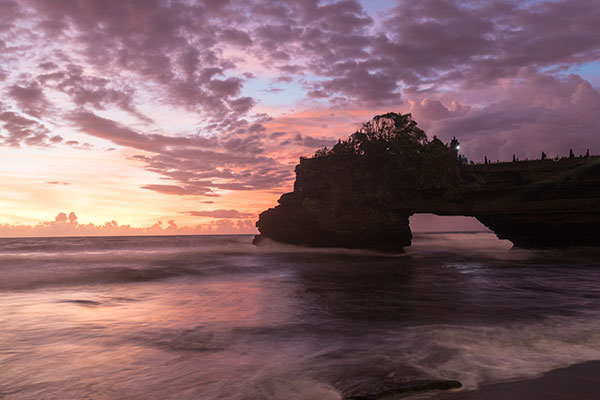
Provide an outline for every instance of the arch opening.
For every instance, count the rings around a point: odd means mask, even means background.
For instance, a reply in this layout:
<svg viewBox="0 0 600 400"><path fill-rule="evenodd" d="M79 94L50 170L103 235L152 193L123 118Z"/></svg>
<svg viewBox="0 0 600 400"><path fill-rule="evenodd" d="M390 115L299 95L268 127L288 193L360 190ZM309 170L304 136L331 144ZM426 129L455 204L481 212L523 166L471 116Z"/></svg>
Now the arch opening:
<svg viewBox="0 0 600 400"><path fill-rule="evenodd" d="M407 251L412 251L427 250L431 248L462 251L469 250L483 250L504 251L513 247L513 244L507 240L502 240L497 237L495 233L484 225L474 217L464 216L442 216L434 214L414 214L409 219L409 225L413 235L412 245L406 248Z"/></svg>
<svg viewBox="0 0 600 400"><path fill-rule="evenodd" d="M492 231L474 217L464 216L442 216L434 214L414 214L410 217L409 222L412 233L445 233L478 232L490 232Z"/></svg>

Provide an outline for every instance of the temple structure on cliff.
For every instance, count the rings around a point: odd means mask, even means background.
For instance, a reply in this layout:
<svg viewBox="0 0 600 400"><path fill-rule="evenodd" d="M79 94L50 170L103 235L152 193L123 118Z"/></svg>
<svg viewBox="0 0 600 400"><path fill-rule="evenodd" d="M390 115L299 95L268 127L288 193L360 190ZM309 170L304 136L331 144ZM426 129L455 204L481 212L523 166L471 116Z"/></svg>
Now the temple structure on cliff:
<svg viewBox="0 0 600 400"><path fill-rule="evenodd" d="M458 160L456 146L446 145L435 138L430 142L409 115L390 113L375 118L354 134L330 150L322 149L313 158L302 158L296 169L295 191L282 195L277 206L261 213L257 225L260 232L254 242L259 243L266 238L281 242L320 247L363 248L398 251L411 244L412 236L408 222L411 215L421 213L455 216L473 216L503 239L508 239L517 247L558 247L578 245L600 245L600 156L575 157L499 163L469 164Z"/></svg>

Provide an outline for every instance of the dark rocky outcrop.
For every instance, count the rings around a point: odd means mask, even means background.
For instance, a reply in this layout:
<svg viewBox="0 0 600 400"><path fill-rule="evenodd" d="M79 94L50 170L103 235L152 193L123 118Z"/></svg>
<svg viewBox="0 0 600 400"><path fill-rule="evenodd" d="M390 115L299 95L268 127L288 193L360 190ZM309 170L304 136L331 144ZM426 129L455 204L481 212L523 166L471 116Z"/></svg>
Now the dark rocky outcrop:
<svg viewBox="0 0 600 400"><path fill-rule="evenodd" d="M454 390L461 389L462 385L459 381L451 380L417 380L399 384L384 386L383 390L372 393L358 393L349 395L344 397L344 400L377 400L386 399L390 400L405 397L412 394L436 390Z"/></svg>
<svg viewBox="0 0 600 400"><path fill-rule="evenodd" d="M256 244L267 238L281 242L320 247L367 248L398 252L411 243L412 237L408 222L409 217L416 213L474 216L496 233L499 238L506 239L521 247L549 247L600 244L600 157L578 157L489 164L467 165L457 154L457 141L447 145L436 139L429 141L409 115L390 113L376 117L347 139L328 149L319 150L313 158L302 158L296 169L295 191L281 196L278 206L260 214L257 226L261 234L254 239Z"/></svg>

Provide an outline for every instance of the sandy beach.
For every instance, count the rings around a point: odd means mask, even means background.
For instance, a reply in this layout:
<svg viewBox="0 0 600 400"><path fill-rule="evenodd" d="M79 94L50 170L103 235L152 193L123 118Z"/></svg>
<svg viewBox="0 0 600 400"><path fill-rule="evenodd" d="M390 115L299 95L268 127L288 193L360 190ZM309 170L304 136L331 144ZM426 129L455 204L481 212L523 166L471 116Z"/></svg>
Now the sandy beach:
<svg viewBox="0 0 600 400"><path fill-rule="evenodd" d="M435 397L435 399L462 400L542 400L594 400L600 398L600 361L592 361L551 371L538 378L533 379L495 384L484 386L480 389L472 391L465 391L453 393L447 393Z"/></svg>

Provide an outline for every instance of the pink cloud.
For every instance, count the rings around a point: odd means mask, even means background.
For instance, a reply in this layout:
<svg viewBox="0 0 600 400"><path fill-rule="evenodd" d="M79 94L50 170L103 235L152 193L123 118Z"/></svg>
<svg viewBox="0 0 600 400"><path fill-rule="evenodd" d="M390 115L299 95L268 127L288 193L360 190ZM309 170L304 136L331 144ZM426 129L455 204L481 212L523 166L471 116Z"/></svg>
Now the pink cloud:
<svg viewBox="0 0 600 400"><path fill-rule="evenodd" d="M49 103L45 96L42 88L36 83L34 82L21 85L16 84L9 87L8 92L9 96L14 99L23 111L25 113L37 118L41 117L49 106Z"/></svg>
<svg viewBox="0 0 600 400"><path fill-rule="evenodd" d="M183 235L206 234L252 234L256 232L253 219L242 219L238 217L233 221L228 218L219 218L208 224L191 226L178 226L173 219L165 223L159 221L148 227L134 227L130 225L120 225L113 220L100 225L95 225L91 223L85 224L79 223L77 215L73 212L68 213L60 212L53 221L47 221L34 225L6 224L0 224L0 237L33 237L56 236L104 236L111 235L115 236L124 235Z"/></svg>
<svg viewBox="0 0 600 400"><path fill-rule="evenodd" d="M21 145L42 146L49 146L58 143L62 141L62 137L58 135L52 135L49 129L44 125L34 120L11 111L3 111L0 107L0 142L10 146L17 147Z"/></svg>
<svg viewBox="0 0 600 400"><path fill-rule="evenodd" d="M226 42L242 47L244 47L252 45L253 41L249 34L243 31L232 28L226 29L222 31L220 35L220 39Z"/></svg>
<svg viewBox="0 0 600 400"><path fill-rule="evenodd" d="M510 160L514 153L520 159L531 158L539 158L542 150L551 156L564 156L572 149L579 154L584 154L587 149L596 154L600 152L600 146L597 135L597 128L600 124L600 114L592 110L600 110L600 93L591 86L589 82L576 75L559 78L532 72L527 72L516 78L505 89L505 98L497 102L484 107L466 107L455 103L447 108L439 100L427 100L413 106L411 110L417 119L426 125L430 134L434 133L447 142L453 136L459 137L462 143L461 150L470 158L480 161L486 156L490 159Z"/></svg>
<svg viewBox="0 0 600 400"><path fill-rule="evenodd" d="M174 137L156 134L143 134L111 120L86 112L78 112L69 116L78 128L90 135L108 140L118 145L150 152L156 154L151 156L135 156L137 160L146 163L148 170L168 177L177 184L152 184L141 187L167 194L184 195L212 195L217 189L236 190L250 190L276 187L285 181L291 179L291 173L271 158L260 155L262 135L258 134L242 136L227 135L220 138L195 135Z"/></svg>

